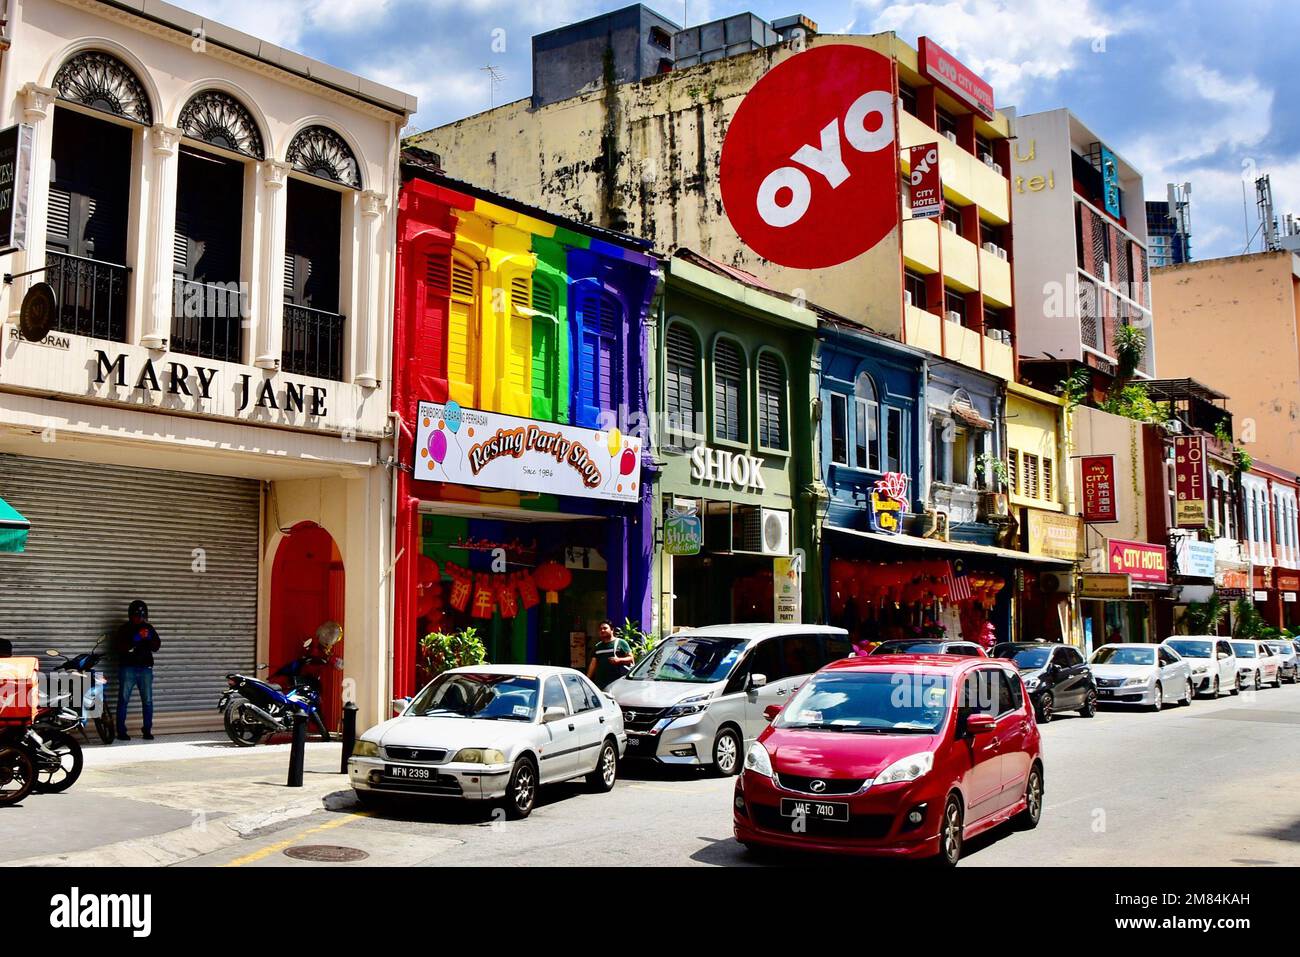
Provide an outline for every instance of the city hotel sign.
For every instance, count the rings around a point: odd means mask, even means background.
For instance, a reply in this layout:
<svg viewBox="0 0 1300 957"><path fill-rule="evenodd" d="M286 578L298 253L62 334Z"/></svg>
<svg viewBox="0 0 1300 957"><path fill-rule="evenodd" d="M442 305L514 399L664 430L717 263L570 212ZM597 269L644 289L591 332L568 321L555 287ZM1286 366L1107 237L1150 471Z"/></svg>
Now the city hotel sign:
<svg viewBox="0 0 1300 957"><path fill-rule="evenodd" d="M1128 574L1133 581L1164 584L1168 581L1167 549L1163 546L1131 541L1111 539L1106 544L1107 570L1113 574Z"/></svg>

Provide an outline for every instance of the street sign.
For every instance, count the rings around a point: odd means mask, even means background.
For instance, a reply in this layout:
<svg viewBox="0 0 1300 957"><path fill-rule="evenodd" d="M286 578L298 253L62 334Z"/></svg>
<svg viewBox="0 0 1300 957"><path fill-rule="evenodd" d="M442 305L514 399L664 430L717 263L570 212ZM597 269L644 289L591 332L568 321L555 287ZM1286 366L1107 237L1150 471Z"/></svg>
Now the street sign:
<svg viewBox="0 0 1300 957"><path fill-rule="evenodd" d="M33 139L33 127L28 124L19 124L0 130L0 255L26 249L30 192Z"/></svg>
<svg viewBox="0 0 1300 957"><path fill-rule="evenodd" d="M1080 576L1080 597L1095 599L1123 599L1131 597L1132 591L1132 579L1128 574L1086 573Z"/></svg>

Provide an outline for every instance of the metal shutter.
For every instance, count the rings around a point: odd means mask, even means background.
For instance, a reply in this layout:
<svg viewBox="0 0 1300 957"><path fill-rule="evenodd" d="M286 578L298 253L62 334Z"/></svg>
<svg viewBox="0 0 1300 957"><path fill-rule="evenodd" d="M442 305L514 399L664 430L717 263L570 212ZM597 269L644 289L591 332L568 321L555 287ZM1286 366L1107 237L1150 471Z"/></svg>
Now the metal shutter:
<svg viewBox="0 0 1300 957"><path fill-rule="evenodd" d="M14 641L15 654L43 655L49 647L69 654L90 650L100 635L111 632L124 621L127 604L134 598L145 599L163 644L155 662L154 701L157 727L216 728L222 726L215 708L227 672L253 673L256 652L260 495L259 483L242 479L5 455L0 455L0 493L32 521L26 553L0 556L0 633ZM112 681L108 703L115 707L117 661L110 654L100 665ZM193 572L194 548L206 550L206 571ZM134 700L130 727L139 727L139 698Z"/></svg>

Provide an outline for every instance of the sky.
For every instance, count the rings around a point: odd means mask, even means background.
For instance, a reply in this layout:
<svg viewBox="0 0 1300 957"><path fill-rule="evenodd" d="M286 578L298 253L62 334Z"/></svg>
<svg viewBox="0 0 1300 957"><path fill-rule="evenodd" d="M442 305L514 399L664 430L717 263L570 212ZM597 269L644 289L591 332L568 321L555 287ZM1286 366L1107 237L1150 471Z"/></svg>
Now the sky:
<svg viewBox="0 0 1300 957"><path fill-rule="evenodd" d="M931 37L992 83L998 106L1015 106L1020 113L1067 107L1143 174L1147 199L1164 199L1167 182L1192 182L1192 243L1194 259L1231 255L1261 249L1253 186L1256 175L1270 173L1277 212L1300 214L1300 108L1286 93L1300 61L1300 10L1294 0L1167 0L1157 3L1110 0L952 0L945 2L786 0L674 0L647 4L662 15L688 26L748 10L768 20L801 12L817 22L822 33L871 33L892 30L911 44L922 34ZM426 129L531 94L531 35L628 4L590 0L178 0L184 6L243 31L418 96L421 106L408 131ZM494 84L486 67L491 65L502 79Z"/></svg>

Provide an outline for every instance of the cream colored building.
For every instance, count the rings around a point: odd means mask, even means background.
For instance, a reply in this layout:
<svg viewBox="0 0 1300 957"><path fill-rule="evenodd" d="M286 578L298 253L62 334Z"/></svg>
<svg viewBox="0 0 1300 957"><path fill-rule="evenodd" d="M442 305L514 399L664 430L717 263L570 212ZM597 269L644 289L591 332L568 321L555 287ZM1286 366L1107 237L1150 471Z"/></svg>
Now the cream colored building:
<svg viewBox="0 0 1300 957"><path fill-rule="evenodd" d="M225 673L285 664L324 619L337 618L343 626L342 670L326 674L327 712L336 717L342 696L356 698L363 727L387 716L389 659L390 474L382 465L391 454L388 395L399 134L416 105L413 98L164 4L59 0L9 2L11 47L0 64L0 128L24 123L32 130L31 184L24 246L3 259L12 280L0 291L0 493L33 523L26 553L0 556L0 631L31 651L82 651L123 619L128 600L146 599L163 642L153 678L157 725L162 730L212 726ZM53 290L52 312L41 319L39 294Z"/></svg>
<svg viewBox="0 0 1300 957"><path fill-rule="evenodd" d="M1009 257L1011 209L1007 118L997 111L986 120L947 89L926 78L916 50L891 33L872 35L815 35L804 41L782 43L616 86L596 88L534 109L526 98L411 137L408 143L438 153L450 175L583 221L629 232L668 250L685 247L750 272L777 289L799 295L884 334L1005 379L1014 379L1015 318ZM722 206L719 166L724 137L741 102L763 75L803 51L831 45L849 45L875 50L890 59L898 99L896 139L901 180L910 173L909 146L937 143L947 212L945 219L911 219L904 187L898 186L899 223L883 242L842 264L822 269L794 269L762 259L735 232ZM788 105L791 110L816 108L811 100Z"/></svg>

